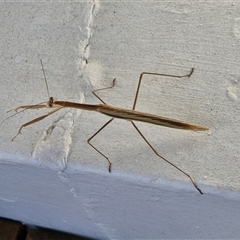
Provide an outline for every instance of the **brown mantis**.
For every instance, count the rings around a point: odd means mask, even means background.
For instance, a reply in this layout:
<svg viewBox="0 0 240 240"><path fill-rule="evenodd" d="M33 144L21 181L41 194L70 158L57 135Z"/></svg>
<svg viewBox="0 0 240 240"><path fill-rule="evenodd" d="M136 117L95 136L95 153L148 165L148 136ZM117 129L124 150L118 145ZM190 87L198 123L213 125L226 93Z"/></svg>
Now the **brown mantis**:
<svg viewBox="0 0 240 240"><path fill-rule="evenodd" d="M121 108L111 106L106 104L95 92L108 89L115 87L115 78L110 87L103 88L92 91L92 93L103 103L94 105L65 101L58 101L53 99L55 98L50 97L45 72L43 66L42 61L40 60L49 100L46 102L34 105L28 105L20 106L14 109L16 111L23 109L22 111L29 109L50 108L54 109L46 114L32 120L22 125L19 129L17 133L13 138L12 141L20 134L22 129L25 127L40 121L58 111L63 108L74 108L91 111L96 111L109 116L113 117L106 123L95 133L87 140L88 144L93 148L107 160L109 165L109 172L111 172L111 166L112 164L108 157L106 156L99 150L93 145L91 144L91 140L116 118L124 119L130 121L133 126L147 144L157 156L181 172L188 177L196 189L202 194L203 194L189 174L184 171L159 154L144 136L136 125L133 121L139 121L158 125L173 128L188 130L199 131L204 131L209 129L206 127L173 119L146 113L137 111L135 109L142 79L144 75L151 75L168 77L179 78L190 77L195 69L193 67L189 74L183 75L175 75L165 74L146 72L142 72L139 77L138 85L134 101L132 110ZM4 120L4 121L11 117L11 116Z"/></svg>

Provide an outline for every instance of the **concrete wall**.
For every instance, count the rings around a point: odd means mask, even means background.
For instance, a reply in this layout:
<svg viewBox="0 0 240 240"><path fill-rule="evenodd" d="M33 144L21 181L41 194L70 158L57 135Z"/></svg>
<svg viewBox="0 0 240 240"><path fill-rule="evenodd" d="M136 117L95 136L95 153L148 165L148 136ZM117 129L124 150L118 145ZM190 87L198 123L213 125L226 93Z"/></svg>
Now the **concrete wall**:
<svg viewBox="0 0 240 240"><path fill-rule="evenodd" d="M210 127L206 132L193 132L173 129L135 122L143 134L160 154L191 175L205 195L200 195L186 176L156 156L129 122L115 120L93 139L92 143L112 161L112 173L108 174L108 162L88 145L87 140L110 118L101 114L74 109L63 109L48 118L23 129L21 135L11 142L21 125L48 112L52 109L27 110L3 122L0 126L0 216L11 218L28 223L103 239L123 238L204 238L239 238L238 222L240 217L238 213L240 183L239 172L240 162L239 141L240 129L239 86L240 72L239 67L240 3L222 1L205 3L197 1L147 1L84 1L79 2L43 3L1 3L0 49L1 53L0 122L12 115L6 111L21 105L36 104L48 100L40 59L43 63L51 95L56 99L93 104L100 102L91 94L92 90L110 86L116 77L116 87L99 93L104 101L110 105L131 109L141 71L179 75L186 75L194 66L194 71L190 78L173 78L148 75L143 78L136 110L173 118Z"/></svg>

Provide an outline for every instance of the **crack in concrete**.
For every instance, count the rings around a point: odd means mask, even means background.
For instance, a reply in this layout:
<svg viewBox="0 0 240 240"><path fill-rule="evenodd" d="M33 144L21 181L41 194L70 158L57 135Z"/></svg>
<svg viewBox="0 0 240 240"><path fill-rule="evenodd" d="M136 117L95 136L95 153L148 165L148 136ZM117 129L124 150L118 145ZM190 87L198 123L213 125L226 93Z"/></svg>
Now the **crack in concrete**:
<svg viewBox="0 0 240 240"><path fill-rule="evenodd" d="M78 119L81 111L76 109L71 109L64 113L48 127L44 132L35 146L32 155L35 158L41 160L41 164L45 162L48 166L57 167L58 171L64 172L67 167L68 157L71 147L73 130L75 121ZM79 56L78 69L80 73L80 78L83 78L84 72L86 69L86 67L90 53L90 42L92 35L92 31L91 27L99 5L97 1L92 1L92 5L87 5L87 8L85 8L84 18L85 26L79 30L82 36L86 39L80 40L79 47ZM77 101L83 102L85 98L84 93L80 93ZM89 81L86 77L84 81Z"/></svg>
<svg viewBox="0 0 240 240"><path fill-rule="evenodd" d="M86 35L87 36L85 40L83 40L79 47L82 49L83 54L81 58L81 54L80 52L80 57L82 60L81 64L80 62L79 65L79 70L83 70L84 67L88 64L88 60L90 55L90 47L92 35L92 24L94 20L94 18L98 11L99 5L98 1L92 1L93 4L89 10L90 15L89 13L88 20L86 21L86 25L85 29L87 30ZM81 32L81 29L80 30Z"/></svg>

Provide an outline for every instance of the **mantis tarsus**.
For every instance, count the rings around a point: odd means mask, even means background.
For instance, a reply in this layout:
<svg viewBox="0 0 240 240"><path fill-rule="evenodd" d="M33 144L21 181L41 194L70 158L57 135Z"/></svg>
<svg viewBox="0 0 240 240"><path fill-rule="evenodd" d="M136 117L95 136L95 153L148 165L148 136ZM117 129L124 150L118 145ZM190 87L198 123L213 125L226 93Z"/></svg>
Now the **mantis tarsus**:
<svg viewBox="0 0 240 240"><path fill-rule="evenodd" d="M109 165L109 172L111 172L111 161L99 150L95 146L91 144L91 140L109 124L113 121L114 118L119 118L124 119L130 121L133 126L148 145L156 155L166 162L171 165L178 170L188 177L196 189L202 194L203 194L189 174L184 171L159 154L144 136L136 125L133 121L140 121L172 128L197 131L204 131L209 129L206 127L169 118L141 112L135 110L136 105L140 87L142 79L144 75L151 75L169 77L177 78L190 77L195 69L193 67L188 75L175 75L165 74L146 72L142 72L139 77L139 80L132 110L121 108L111 106L106 104L96 93L97 91L109 89L114 87L116 79L114 79L111 86L92 91L92 93L103 103L94 105L78 103L66 101L58 101L53 99L55 98L50 97L45 73L43 66L42 61L40 60L49 100L46 102L34 105L28 105L20 106L14 109L16 111L23 109L22 111L28 109L53 108L53 110L46 114L32 120L22 125L19 129L17 134L13 137L12 141L20 134L22 129L27 126L35 123L42 120L47 117L61 109L66 107L79 109L91 111L96 111L101 113L112 117L108 122L103 125L100 129L87 140L88 144L104 157L108 161Z"/></svg>

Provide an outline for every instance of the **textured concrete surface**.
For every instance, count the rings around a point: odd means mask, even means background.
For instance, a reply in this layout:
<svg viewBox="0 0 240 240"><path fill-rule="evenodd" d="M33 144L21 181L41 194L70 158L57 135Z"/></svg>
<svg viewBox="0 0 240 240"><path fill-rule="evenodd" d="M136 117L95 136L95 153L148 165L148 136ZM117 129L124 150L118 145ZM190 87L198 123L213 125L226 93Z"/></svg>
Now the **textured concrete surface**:
<svg viewBox="0 0 240 240"><path fill-rule="evenodd" d="M158 152L191 175L205 194L201 196L192 185L188 178L157 157L140 137L130 123L117 119L93 139L93 144L109 157L113 164L110 175L107 161L87 144L87 140L110 118L99 114L73 109L63 110L40 122L23 129L21 135L11 142L19 127L49 110L29 110L8 119L0 125L0 139L1 183L1 216L31 223L29 219L37 219L31 224L51 225L61 230L103 238L141 237L145 231L141 224L145 224L146 229L151 229L151 237L218 238L238 238L239 234L233 222L239 222L238 208L240 184L239 173L239 91L239 54L240 20L239 3L222 1L209 3L173 1L163 2L132 2L88 1L71 3L1 3L1 13L0 43L1 55L0 122L10 116L6 111L18 106L47 101L48 97L39 58L42 59L49 86L50 95L57 99L94 104L99 102L90 91L111 85L112 79L116 78L115 88L98 93L107 104L131 109L140 73L144 71L180 75L185 75L194 67L194 72L191 77L182 79L148 76L143 79L137 106L138 110L207 126L209 130L201 133L165 128L142 123L135 123ZM25 206L33 206L25 214L19 210ZM40 204L44 219L35 211ZM80 203L84 204L81 211L76 210ZM174 218L174 226L170 229L167 223L171 224ZM63 215L68 216L70 220L64 220ZM82 192L75 189L82 186ZM48 208L54 208L53 213Z"/></svg>

